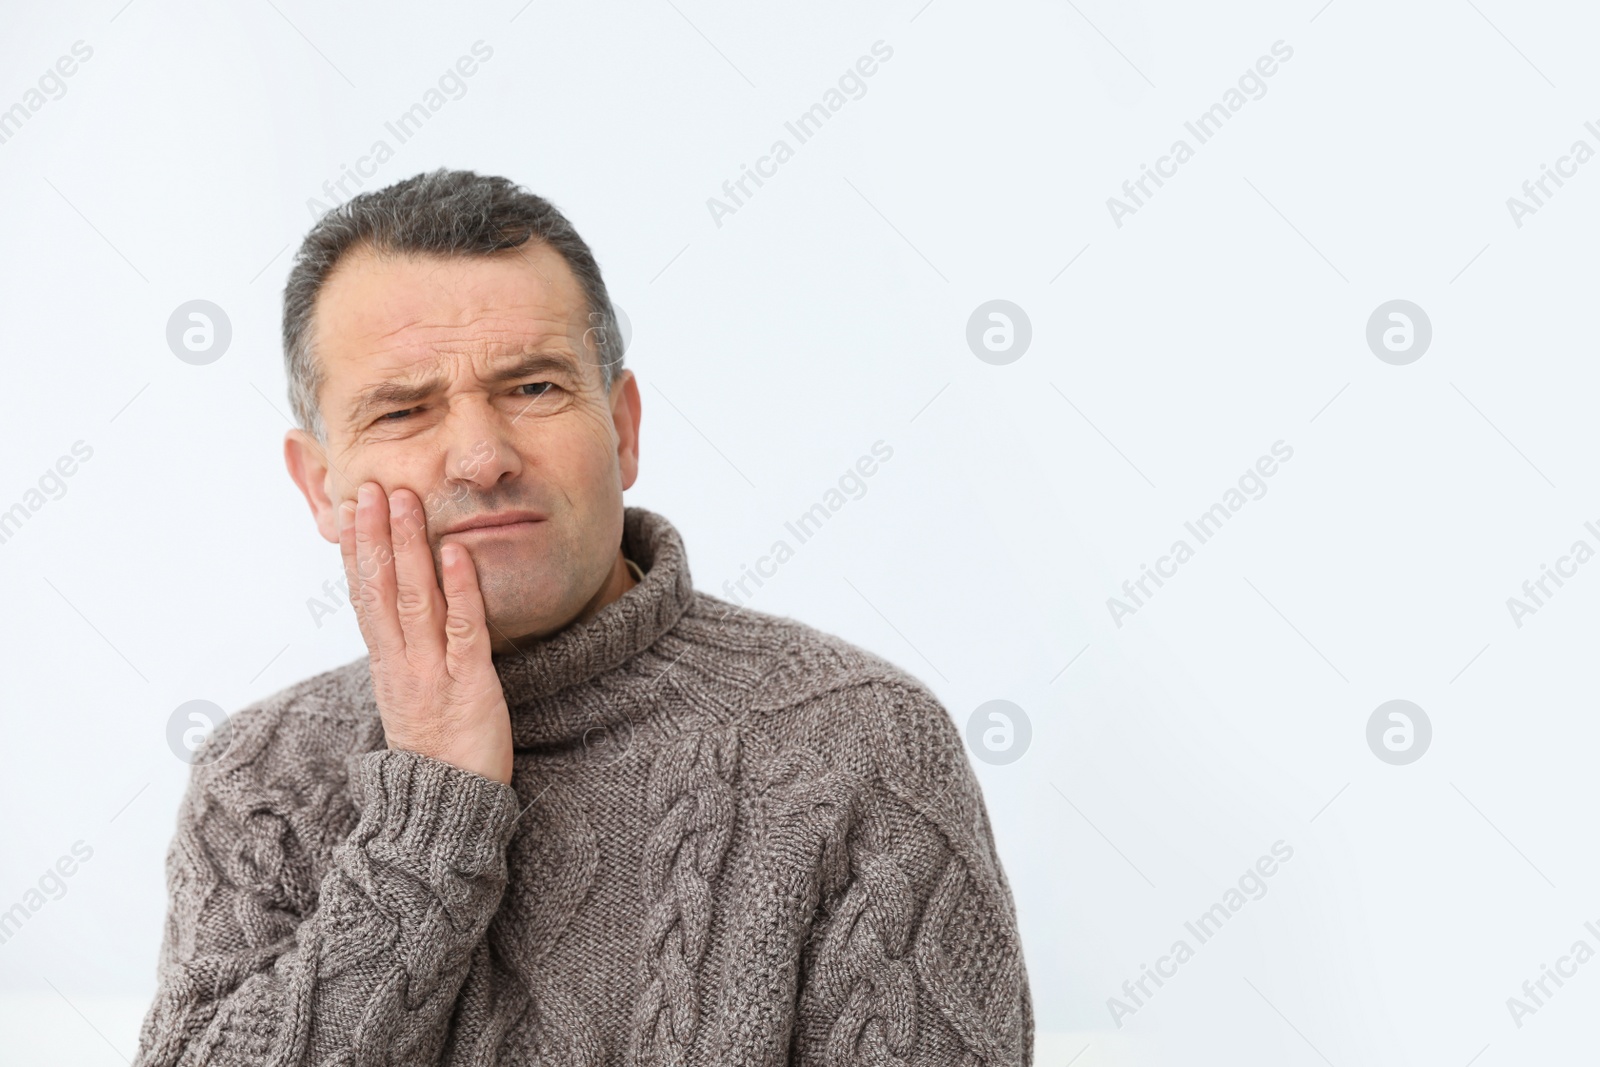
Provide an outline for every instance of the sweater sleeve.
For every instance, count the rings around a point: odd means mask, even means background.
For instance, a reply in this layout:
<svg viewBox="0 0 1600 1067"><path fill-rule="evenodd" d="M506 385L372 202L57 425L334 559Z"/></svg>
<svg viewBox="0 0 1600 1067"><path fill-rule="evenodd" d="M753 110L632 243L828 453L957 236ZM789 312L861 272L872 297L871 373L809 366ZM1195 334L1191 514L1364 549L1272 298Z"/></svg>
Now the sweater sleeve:
<svg viewBox="0 0 1600 1067"><path fill-rule="evenodd" d="M323 816L281 803L299 790L240 788L240 768L194 767L167 859L168 911L158 967L158 992L143 1021L135 1067L195 1067L201 1065L435 1064L441 1055L452 1010L473 953L498 906L506 883L506 848L519 808L512 787L417 753L385 749L355 757L350 788L361 815L352 832L334 847L325 873L312 889L307 859L292 827Z"/></svg>
<svg viewBox="0 0 1600 1067"><path fill-rule="evenodd" d="M896 770L863 799L861 817L847 836L848 874L844 884L826 896L805 951L789 1062L797 1067L863 1064L923 1067L1030 1067L1034 1034L1032 1003L1011 890L998 856L983 796L952 721L936 702L911 713L912 733L903 740L917 747L890 752Z"/></svg>

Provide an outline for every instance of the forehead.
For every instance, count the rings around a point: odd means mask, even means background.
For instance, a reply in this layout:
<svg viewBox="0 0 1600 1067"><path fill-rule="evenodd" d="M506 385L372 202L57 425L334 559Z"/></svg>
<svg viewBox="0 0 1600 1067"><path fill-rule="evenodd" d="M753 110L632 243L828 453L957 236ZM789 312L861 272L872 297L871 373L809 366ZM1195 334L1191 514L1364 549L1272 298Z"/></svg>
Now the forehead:
<svg viewBox="0 0 1600 1067"><path fill-rule="evenodd" d="M325 281L316 302L313 324L316 353L328 383L353 374L392 373L410 364L447 355L479 356L544 347L573 350L588 323L584 293L562 256L545 244L531 244L487 256L448 256L384 255L364 246L346 254Z"/></svg>

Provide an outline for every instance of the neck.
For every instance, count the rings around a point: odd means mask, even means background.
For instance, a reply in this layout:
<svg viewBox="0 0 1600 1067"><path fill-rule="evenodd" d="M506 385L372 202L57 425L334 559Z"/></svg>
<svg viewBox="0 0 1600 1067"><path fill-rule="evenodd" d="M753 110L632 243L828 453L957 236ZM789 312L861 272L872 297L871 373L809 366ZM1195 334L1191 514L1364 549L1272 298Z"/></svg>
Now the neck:
<svg viewBox="0 0 1600 1067"><path fill-rule="evenodd" d="M687 612L695 596L682 539L665 517L640 507L627 507L619 558L585 616L543 639L493 656L512 717L513 739L517 746L582 746L587 732L614 726L624 729L656 702L637 693L625 699L616 695L659 678L684 651L675 641L667 652L655 647ZM625 561L637 563L643 578L635 580Z"/></svg>
<svg viewBox="0 0 1600 1067"><path fill-rule="evenodd" d="M607 577L595 594L562 629L580 625L590 620L609 604L615 601L637 584L628 565L623 550L619 548ZM497 631L491 647L494 653L504 653L524 650L548 638L549 634L535 636L519 635L508 637Z"/></svg>

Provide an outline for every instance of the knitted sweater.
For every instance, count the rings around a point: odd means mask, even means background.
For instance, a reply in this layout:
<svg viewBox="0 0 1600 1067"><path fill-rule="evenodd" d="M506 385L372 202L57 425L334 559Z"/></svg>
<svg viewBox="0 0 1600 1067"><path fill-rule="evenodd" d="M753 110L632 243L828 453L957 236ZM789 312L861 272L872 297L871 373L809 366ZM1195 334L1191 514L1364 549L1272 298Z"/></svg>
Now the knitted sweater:
<svg viewBox="0 0 1600 1067"><path fill-rule="evenodd" d="M509 786L421 754L387 749L365 657L287 688L229 717L192 767L165 865L169 899L154 998L142 1025L136 1067L163 1065L952 1065L1031 1064L1034 1019L1011 893L959 729L934 695L914 677L856 646L787 618L747 610L693 589L681 535L662 515L628 506L622 547L645 579L592 617L523 652L494 656L513 722L514 772Z"/></svg>

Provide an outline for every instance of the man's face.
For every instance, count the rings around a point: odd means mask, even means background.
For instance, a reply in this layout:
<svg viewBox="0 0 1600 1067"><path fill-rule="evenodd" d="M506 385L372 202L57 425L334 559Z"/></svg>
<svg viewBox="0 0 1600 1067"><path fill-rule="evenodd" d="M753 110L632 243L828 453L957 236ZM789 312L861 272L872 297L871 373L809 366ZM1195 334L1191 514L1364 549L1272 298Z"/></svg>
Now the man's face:
<svg viewBox="0 0 1600 1067"><path fill-rule="evenodd" d="M290 471L310 502L323 537L338 543L338 507L370 479L388 492L407 487L420 499L437 572L444 540L462 544L473 559L496 646L518 637L542 637L588 615L617 564L623 521L622 493L637 477L638 389L631 372L622 371L609 393L603 388L584 294L561 255L545 246L532 244L489 257L383 257L363 248L346 255L326 281L314 311L314 349L324 376L319 398L328 438L325 450L301 430L291 430L284 446ZM532 520L465 531L457 526L510 512Z"/></svg>

